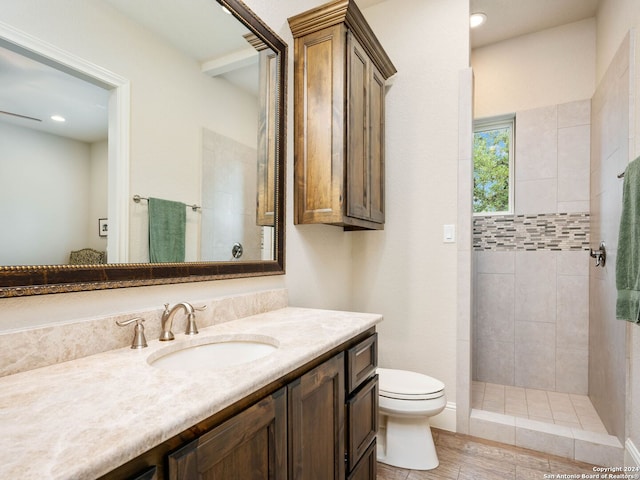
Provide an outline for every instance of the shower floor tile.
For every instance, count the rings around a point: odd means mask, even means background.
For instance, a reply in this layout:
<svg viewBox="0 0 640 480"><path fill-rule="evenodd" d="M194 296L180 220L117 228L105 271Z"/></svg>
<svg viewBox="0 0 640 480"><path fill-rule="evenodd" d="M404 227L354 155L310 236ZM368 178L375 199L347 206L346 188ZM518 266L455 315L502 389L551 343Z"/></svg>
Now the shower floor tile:
<svg viewBox="0 0 640 480"><path fill-rule="evenodd" d="M607 434L606 430L588 396L554 392L473 381L472 386L472 404L473 408L520 417L547 422L588 431Z"/></svg>

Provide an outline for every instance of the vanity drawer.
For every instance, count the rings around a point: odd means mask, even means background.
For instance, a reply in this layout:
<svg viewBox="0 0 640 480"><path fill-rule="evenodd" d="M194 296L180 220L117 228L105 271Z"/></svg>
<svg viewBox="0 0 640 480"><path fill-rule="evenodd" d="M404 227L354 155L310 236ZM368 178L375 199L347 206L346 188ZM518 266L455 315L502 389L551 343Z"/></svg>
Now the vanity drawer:
<svg viewBox="0 0 640 480"><path fill-rule="evenodd" d="M350 394L372 375L374 374L377 366L378 349L377 344L377 333L375 333L347 351L347 392Z"/></svg>
<svg viewBox="0 0 640 480"><path fill-rule="evenodd" d="M353 470L346 479L348 480L367 480L376 479L377 475L376 440L369 447Z"/></svg>
<svg viewBox="0 0 640 480"><path fill-rule="evenodd" d="M378 375L375 375L347 400L347 416L348 428L347 451L348 467L349 471L353 470L360 459L369 448L376 437L378 429Z"/></svg>

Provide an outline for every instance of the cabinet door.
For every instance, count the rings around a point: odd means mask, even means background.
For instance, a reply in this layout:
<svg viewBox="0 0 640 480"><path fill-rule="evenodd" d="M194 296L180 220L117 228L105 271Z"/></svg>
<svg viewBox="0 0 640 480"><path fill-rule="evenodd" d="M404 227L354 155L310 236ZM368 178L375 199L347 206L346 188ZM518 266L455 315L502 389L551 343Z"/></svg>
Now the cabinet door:
<svg viewBox="0 0 640 480"><path fill-rule="evenodd" d="M296 223L340 223L343 218L344 156L344 117L346 68L344 58L346 35L344 26L336 25L295 39L295 150L294 167L295 171Z"/></svg>
<svg viewBox="0 0 640 480"><path fill-rule="evenodd" d="M345 474L344 419L344 354L341 353L289 384L289 480L343 480Z"/></svg>
<svg viewBox="0 0 640 480"><path fill-rule="evenodd" d="M282 389L244 411L172 454L168 456L169 480L228 480L232 479L253 480L286 480L286 402L285 389Z"/></svg>
<svg viewBox="0 0 640 480"><path fill-rule="evenodd" d="M370 204L370 220L383 224L385 219L384 208L385 196L384 192L385 184L385 177L384 173L385 167L384 157L385 147L384 117L385 93L385 79L372 62L371 67L369 105L369 127L370 125L369 138L370 184L369 196Z"/></svg>
<svg viewBox="0 0 640 480"><path fill-rule="evenodd" d="M275 167L276 149L276 99L278 67L276 55L271 49L259 51L259 116L257 161L258 165L257 182L257 225L264 226L273 226L275 217L275 180L276 171Z"/></svg>
<svg viewBox="0 0 640 480"><path fill-rule="evenodd" d="M369 141L369 82L371 62L363 48L350 32L347 37L348 59L348 77L347 81L348 89L347 116L348 120L346 124L347 136L347 197L346 212L347 216L367 220L371 218L370 205L370 185L371 179Z"/></svg>

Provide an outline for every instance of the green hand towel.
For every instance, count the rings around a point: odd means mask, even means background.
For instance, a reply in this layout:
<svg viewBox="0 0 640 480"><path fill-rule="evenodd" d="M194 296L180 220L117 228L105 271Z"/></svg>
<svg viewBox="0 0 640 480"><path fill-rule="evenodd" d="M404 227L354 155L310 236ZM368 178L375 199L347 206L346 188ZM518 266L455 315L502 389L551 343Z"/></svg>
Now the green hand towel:
<svg viewBox="0 0 640 480"><path fill-rule="evenodd" d="M640 323L640 156L628 165L624 175L622 212L621 216L616 264L616 285L618 292L616 307L616 318L633 322Z"/></svg>
<svg viewBox="0 0 640 480"><path fill-rule="evenodd" d="M148 202L149 214L149 251L151 263L180 262L184 262L185 256L186 205L183 203L154 198L149 198Z"/></svg>

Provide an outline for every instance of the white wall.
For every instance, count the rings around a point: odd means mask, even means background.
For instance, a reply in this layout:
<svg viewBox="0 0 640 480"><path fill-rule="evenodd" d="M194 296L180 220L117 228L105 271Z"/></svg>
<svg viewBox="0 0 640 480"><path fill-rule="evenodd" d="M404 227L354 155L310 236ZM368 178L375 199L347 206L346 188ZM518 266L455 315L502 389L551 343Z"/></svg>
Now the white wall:
<svg viewBox="0 0 640 480"><path fill-rule="evenodd" d="M91 165L90 146L85 143L1 122L0 127L0 216L3 232L0 236L0 265L68 264L70 251L90 246L92 238L87 228L90 204L84 200L89 198ZM97 217L92 234L97 237Z"/></svg>
<svg viewBox="0 0 640 480"><path fill-rule="evenodd" d="M472 50L471 62L475 78L474 117L480 118L591 98L595 89L595 65L596 29L595 18L581 21L505 41Z"/></svg>
<svg viewBox="0 0 640 480"><path fill-rule="evenodd" d="M102 251L107 251L107 237L101 237L97 234L98 230L98 218L107 218L107 203L108 149L107 140L91 144L90 148L91 156L90 189L89 212L87 221L89 242L87 246Z"/></svg>
<svg viewBox="0 0 640 480"><path fill-rule="evenodd" d="M398 70L386 97L386 222L384 232L355 232L353 248L354 268L354 309L382 313L386 319L380 326L380 365L388 367L408 369L436 377L445 383L448 401L456 402L456 339L457 253L456 244L442 244L443 224L457 224L459 73L468 67L468 2L444 0L387 0L363 12Z"/></svg>

